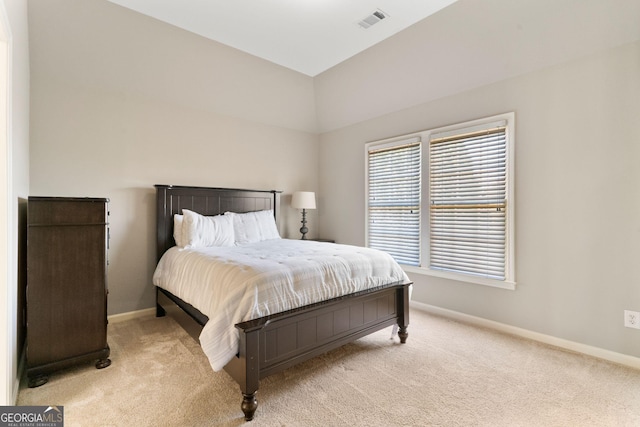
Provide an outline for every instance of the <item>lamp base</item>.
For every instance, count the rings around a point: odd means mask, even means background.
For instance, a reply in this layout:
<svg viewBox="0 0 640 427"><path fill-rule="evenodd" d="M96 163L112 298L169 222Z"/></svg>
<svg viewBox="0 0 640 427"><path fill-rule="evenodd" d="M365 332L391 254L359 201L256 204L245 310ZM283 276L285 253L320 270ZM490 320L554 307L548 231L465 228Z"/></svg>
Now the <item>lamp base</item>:
<svg viewBox="0 0 640 427"><path fill-rule="evenodd" d="M306 235L308 231L308 229L306 226L307 221L306 220L306 210L304 209L302 209L302 219L301 224L302 222L302 228L301 226L300 231L302 235L301 240L307 240Z"/></svg>

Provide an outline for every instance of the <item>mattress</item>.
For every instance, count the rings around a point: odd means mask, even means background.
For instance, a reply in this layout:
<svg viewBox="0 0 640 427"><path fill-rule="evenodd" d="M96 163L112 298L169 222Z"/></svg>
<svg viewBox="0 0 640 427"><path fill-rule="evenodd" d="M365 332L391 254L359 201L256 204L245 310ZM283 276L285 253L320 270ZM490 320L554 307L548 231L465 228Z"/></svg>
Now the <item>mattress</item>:
<svg viewBox="0 0 640 427"><path fill-rule="evenodd" d="M323 242L283 239L271 239L254 243L230 247L185 248L173 247L163 255L154 272L153 283L191 304L209 318L200 335L200 343L214 371L219 371L237 354L239 336L234 324L391 283L410 280L402 269L388 253L368 248Z"/></svg>

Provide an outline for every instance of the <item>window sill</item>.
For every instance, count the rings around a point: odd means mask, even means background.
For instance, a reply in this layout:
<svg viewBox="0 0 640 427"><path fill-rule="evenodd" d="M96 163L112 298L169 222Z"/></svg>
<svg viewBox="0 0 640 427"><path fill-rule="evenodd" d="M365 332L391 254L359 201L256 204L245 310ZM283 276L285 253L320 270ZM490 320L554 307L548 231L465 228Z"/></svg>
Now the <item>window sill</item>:
<svg viewBox="0 0 640 427"><path fill-rule="evenodd" d="M441 278L449 279L461 282L481 285L510 290L515 290L516 286L516 282L512 281L501 281L468 275L454 273L441 271L431 270L427 268L403 265L402 266L405 272L412 273Z"/></svg>

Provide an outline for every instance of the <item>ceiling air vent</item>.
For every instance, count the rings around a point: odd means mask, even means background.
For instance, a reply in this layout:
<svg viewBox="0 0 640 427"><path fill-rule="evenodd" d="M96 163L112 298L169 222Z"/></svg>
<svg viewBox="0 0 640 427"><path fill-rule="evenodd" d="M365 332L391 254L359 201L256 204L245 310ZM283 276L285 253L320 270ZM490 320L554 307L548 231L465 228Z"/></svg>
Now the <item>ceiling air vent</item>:
<svg viewBox="0 0 640 427"><path fill-rule="evenodd" d="M388 17L386 13L378 9L371 14L360 21L358 23L359 26L365 29L367 29L373 25Z"/></svg>

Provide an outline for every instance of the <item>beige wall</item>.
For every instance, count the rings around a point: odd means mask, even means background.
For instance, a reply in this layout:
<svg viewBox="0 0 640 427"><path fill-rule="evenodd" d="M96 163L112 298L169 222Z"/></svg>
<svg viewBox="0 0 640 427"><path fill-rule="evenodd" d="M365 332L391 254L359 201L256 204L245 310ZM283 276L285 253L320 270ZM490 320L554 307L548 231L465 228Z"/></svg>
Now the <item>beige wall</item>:
<svg viewBox="0 0 640 427"><path fill-rule="evenodd" d="M310 78L159 22L103 0L49 0L29 2L32 71L31 142L31 195L110 197L109 315L155 306L151 277L155 263L155 184L191 185L282 190L284 208L280 225L281 235L297 237L300 215L289 207L291 192L302 189L317 190L318 152L312 82Z"/></svg>
<svg viewBox="0 0 640 427"><path fill-rule="evenodd" d="M512 111L516 113L515 165L516 205L516 291L510 291L415 274L409 274L415 282L413 300L624 354L640 357L639 331L623 327L623 309L640 310L640 194L637 189L640 178L640 128L637 124L640 109L640 43L633 43L568 63L402 110L322 135L321 142L320 184L324 210L320 224L325 236L349 244L364 245L364 144L370 141ZM402 84L416 84L415 79Z"/></svg>
<svg viewBox="0 0 640 427"><path fill-rule="evenodd" d="M637 23L640 12L640 2L623 0L596 1L572 0L459 0L448 7L315 77L318 126L321 132L327 132L469 90L591 54L640 39L640 27Z"/></svg>

